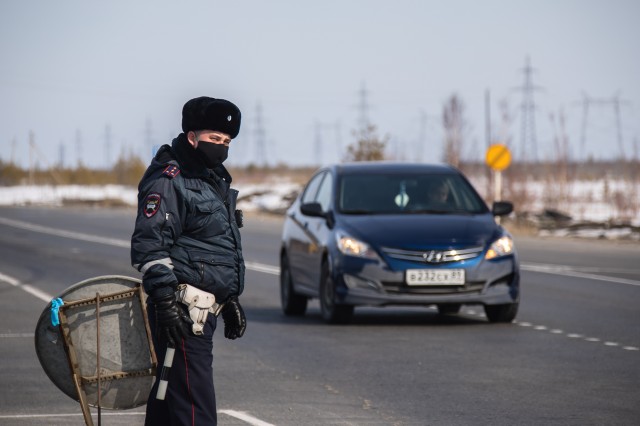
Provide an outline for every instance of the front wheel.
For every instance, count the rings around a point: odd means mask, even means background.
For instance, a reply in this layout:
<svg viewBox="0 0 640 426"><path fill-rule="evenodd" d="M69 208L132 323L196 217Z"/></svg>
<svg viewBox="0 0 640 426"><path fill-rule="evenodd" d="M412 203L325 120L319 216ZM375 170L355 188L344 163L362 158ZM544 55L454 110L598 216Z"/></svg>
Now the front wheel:
<svg viewBox="0 0 640 426"><path fill-rule="evenodd" d="M287 257L283 255L281 260L280 283L280 292L282 309L285 315L292 316L302 316L306 313L308 297L296 293L293 287L293 283Z"/></svg>
<svg viewBox="0 0 640 426"><path fill-rule="evenodd" d="M337 304L335 301L335 284L331 277L327 261L325 260L322 267L322 273L320 289L320 304L322 317L324 321L330 324L346 324L350 322L353 316L354 309L354 305Z"/></svg>
<svg viewBox="0 0 640 426"><path fill-rule="evenodd" d="M497 305L485 305L484 307L485 313L489 321L493 323L509 323L513 321L517 315L519 304L518 302L514 303Z"/></svg>

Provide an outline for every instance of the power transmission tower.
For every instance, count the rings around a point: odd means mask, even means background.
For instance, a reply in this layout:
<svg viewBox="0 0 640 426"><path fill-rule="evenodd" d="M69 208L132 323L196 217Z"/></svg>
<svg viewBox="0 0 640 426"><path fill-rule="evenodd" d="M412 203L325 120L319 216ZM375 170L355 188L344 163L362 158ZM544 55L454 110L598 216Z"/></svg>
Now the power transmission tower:
<svg viewBox="0 0 640 426"><path fill-rule="evenodd" d="M34 185L35 169L36 164L35 161L35 157L37 156L39 160L43 163L51 176L54 180L56 184L60 184L64 183L59 174L54 169L50 167L48 159L39 149L36 144L35 139L34 131L30 131L29 136L29 147L30 169L29 176L30 184Z"/></svg>
<svg viewBox="0 0 640 426"><path fill-rule="evenodd" d="M419 131L417 149L416 156L418 162L424 162L424 148L426 144L426 134L427 128L428 116L425 111L421 110L420 113Z"/></svg>
<svg viewBox="0 0 640 426"><path fill-rule="evenodd" d="M583 98L581 102L583 109L583 114L581 130L581 137L580 141L581 145L581 153L586 157L586 144L589 112L591 105L598 106L612 106L615 119L617 141L620 158L624 158L625 156L624 143L622 134L622 130L620 108L620 104L629 104L629 102L621 99L619 93L610 98L594 98L583 92L582 96Z"/></svg>
<svg viewBox="0 0 640 426"><path fill-rule="evenodd" d="M106 166L108 169L111 165L111 159L112 141L111 128L110 124L106 124L105 129L105 156Z"/></svg>
<svg viewBox="0 0 640 426"><path fill-rule="evenodd" d="M332 123L323 123L316 120L314 123L314 146L312 162L319 165L323 165L325 148L328 144L324 142L324 137L323 132L333 132L335 140L334 141L339 160L342 156L341 124L338 120Z"/></svg>
<svg viewBox="0 0 640 426"><path fill-rule="evenodd" d="M83 164L83 160L82 141L82 137L80 129L76 129L75 136L75 141L77 157L77 167L81 167Z"/></svg>
<svg viewBox="0 0 640 426"><path fill-rule="evenodd" d="M368 90L363 82L362 87L358 93L359 99L358 107L359 113L358 123L361 130L365 130L369 127L370 123L369 116L369 111L370 107L368 101Z"/></svg>
<svg viewBox="0 0 640 426"><path fill-rule="evenodd" d="M259 101L256 106L256 125L255 130L256 156L255 160L258 165L266 166L267 162L265 147L265 130L263 120L263 113L262 106Z"/></svg>
<svg viewBox="0 0 640 426"><path fill-rule="evenodd" d="M322 124L316 120L315 124L314 151L315 161L320 167L322 164L322 155L323 151L322 146Z"/></svg>
<svg viewBox="0 0 640 426"><path fill-rule="evenodd" d="M336 145L337 151L340 157L342 154L342 134L341 136L342 131L341 126L341 122L337 120L334 124L334 128L336 141Z"/></svg>
<svg viewBox="0 0 640 426"><path fill-rule="evenodd" d="M152 123L150 118L146 118L145 123L145 147L150 151L146 151L151 153L151 157L155 156L155 152L154 141L152 131Z"/></svg>
<svg viewBox="0 0 640 426"><path fill-rule="evenodd" d="M34 132L30 130L29 135L29 181L30 185L34 185L35 167L35 139Z"/></svg>
<svg viewBox="0 0 640 426"><path fill-rule="evenodd" d="M61 141L59 145L59 163L58 165L60 169L64 168L65 162L65 146L63 141Z"/></svg>
<svg viewBox="0 0 640 426"><path fill-rule="evenodd" d="M517 88L523 92L521 108L522 112L521 119L521 146L520 159L525 162L529 160L530 154L532 161L537 162L538 157L537 150L536 130L535 121L535 113L536 107L533 94L535 90L539 90L542 88L533 84L533 73L535 69L531 67L530 59L527 55L525 62L525 66L522 70L524 75L524 79L523 86Z"/></svg>
<svg viewBox="0 0 640 426"><path fill-rule="evenodd" d="M17 140L14 136L14 138L12 138L11 149L10 165L16 165L16 154L17 144Z"/></svg>

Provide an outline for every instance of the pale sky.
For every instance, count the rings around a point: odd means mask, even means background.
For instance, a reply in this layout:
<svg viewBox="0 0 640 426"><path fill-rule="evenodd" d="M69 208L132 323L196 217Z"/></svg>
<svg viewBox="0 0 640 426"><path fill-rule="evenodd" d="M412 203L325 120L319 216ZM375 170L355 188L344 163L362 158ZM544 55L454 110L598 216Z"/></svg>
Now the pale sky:
<svg viewBox="0 0 640 426"><path fill-rule="evenodd" d="M564 112L572 157L608 158L620 155L613 99L620 99L620 120L625 157L630 157L640 144L640 0L542 0L376 1L372 0L272 1L143 1L1 0L0 7L0 159L29 165L29 131L33 131L35 143L50 164L75 165L79 158L91 167L107 167L125 148L149 161L153 146L168 143L180 132L181 108L188 99L202 95L229 99L241 107L244 125L230 150L229 165L285 162L296 165L338 162L359 123L362 87L366 87L369 120L378 127L379 133L390 137L389 154L403 160L435 162L442 161L442 104L456 93L466 105L465 157L482 160L485 152L485 91L490 90L493 139L502 142L509 140L514 151L520 150L523 67L528 56L534 69L533 83L542 89L534 91L537 150L539 159L554 157L552 116ZM583 114L582 93L605 102L590 104L586 134L586 153L580 151ZM261 154L257 136L257 106L261 104L264 135ZM501 121L500 103L507 103L512 118L509 126ZM111 149L106 150L106 126L110 129Z"/></svg>

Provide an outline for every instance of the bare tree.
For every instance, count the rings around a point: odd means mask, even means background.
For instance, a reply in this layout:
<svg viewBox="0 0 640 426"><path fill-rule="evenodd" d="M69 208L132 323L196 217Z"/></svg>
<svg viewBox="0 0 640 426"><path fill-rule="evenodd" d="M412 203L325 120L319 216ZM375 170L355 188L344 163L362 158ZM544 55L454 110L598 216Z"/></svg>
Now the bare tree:
<svg viewBox="0 0 640 426"><path fill-rule="evenodd" d="M463 148L463 139L466 128L466 122L464 118L464 105L461 99L454 93L445 103L443 107L443 124L445 132L444 149L444 161L458 168L461 162L461 155Z"/></svg>
<svg viewBox="0 0 640 426"><path fill-rule="evenodd" d="M376 126L371 124L368 124L358 131L353 132L356 139L354 143L348 146L344 161L377 161L385 159L385 151L389 138L388 136L382 137L378 136Z"/></svg>

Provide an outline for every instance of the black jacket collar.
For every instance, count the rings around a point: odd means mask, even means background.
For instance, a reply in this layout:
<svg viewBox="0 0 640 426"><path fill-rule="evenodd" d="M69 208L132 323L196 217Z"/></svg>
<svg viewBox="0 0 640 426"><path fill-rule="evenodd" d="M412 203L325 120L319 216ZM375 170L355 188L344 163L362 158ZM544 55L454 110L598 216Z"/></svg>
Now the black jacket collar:
<svg viewBox="0 0 640 426"><path fill-rule="evenodd" d="M211 177L217 180L221 178L228 184L233 180L224 165L220 165L214 169L208 169L200 157L198 153L188 141L185 134L182 133L172 141L172 147L179 165L181 173L188 177L193 177L206 178Z"/></svg>

